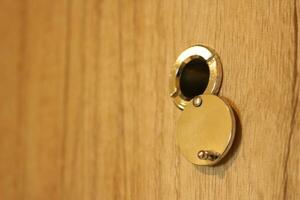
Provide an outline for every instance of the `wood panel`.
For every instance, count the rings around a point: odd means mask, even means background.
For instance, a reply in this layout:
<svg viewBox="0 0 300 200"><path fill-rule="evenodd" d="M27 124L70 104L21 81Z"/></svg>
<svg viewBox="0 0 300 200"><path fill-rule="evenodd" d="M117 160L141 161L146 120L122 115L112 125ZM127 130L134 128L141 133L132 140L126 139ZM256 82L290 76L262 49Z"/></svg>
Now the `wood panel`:
<svg viewBox="0 0 300 200"><path fill-rule="evenodd" d="M20 1L0 0L0 198L5 199L208 199L300 199L300 167L300 143L299 52L298 11L300 2L292 1L251 0L247 1L217 0L205 1L190 0L184 1L158 0L149 1L143 0L55 0L49 1L26 0ZM178 54L184 49L199 42L217 49L224 67L224 78L220 95L230 100L239 118L237 138L232 151L223 164L215 167L195 167L182 157L175 144L175 125L180 112L173 104L168 95L168 74Z"/></svg>

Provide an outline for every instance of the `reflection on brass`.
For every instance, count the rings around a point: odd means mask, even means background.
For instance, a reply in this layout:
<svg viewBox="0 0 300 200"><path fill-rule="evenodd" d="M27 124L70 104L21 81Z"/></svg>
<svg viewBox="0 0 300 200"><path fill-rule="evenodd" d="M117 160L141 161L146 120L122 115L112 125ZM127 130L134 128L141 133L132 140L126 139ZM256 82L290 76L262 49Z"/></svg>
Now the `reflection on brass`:
<svg viewBox="0 0 300 200"><path fill-rule="evenodd" d="M192 100L188 98L182 94L179 82L180 82L181 74L185 66L191 61L195 59L199 59L200 58L205 60L209 68L209 79L208 84L203 94L217 94L219 90L221 84L222 76L222 66L219 58L214 50L205 46L201 45L197 45L189 48L182 52L177 59L175 63L174 68L171 72L170 77L170 95L173 99L176 106L182 110L184 109L186 105Z"/></svg>
<svg viewBox="0 0 300 200"><path fill-rule="evenodd" d="M202 103L202 100L200 96L196 96L198 97L193 98L193 104L195 107L199 107Z"/></svg>
<svg viewBox="0 0 300 200"><path fill-rule="evenodd" d="M197 165L213 165L220 161L227 153L233 141L235 133L235 118L231 108L226 102L219 97L214 95L200 95L201 103L200 107L195 107L194 103L191 102L186 104L184 109L177 123L176 134L177 143L181 152L187 160ZM196 99L200 97L195 97Z"/></svg>

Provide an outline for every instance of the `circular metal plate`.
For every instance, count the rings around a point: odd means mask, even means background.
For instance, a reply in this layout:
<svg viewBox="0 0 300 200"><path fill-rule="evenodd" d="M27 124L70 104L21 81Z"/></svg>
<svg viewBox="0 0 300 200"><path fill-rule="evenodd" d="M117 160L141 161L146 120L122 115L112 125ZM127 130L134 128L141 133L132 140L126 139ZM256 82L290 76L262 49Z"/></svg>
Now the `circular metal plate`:
<svg viewBox="0 0 300 200"><path fill-rule="evenodd" d="M189 48L185 50L180 54L175 63L174 68L171 72L170 77L170 95L173 99L176 106L182 110L184 109L186 105L190 102L191 99L187 98L182 94L179 83L182 70L191 60L195 59L200 58L205 60L209 68L209 79L208 84L203 94L217 94L219 90L221 84L222 78L222 65L220 60L218 56L214 50L208 47L201 45L197 45Z"/></svg>
<svg viewBox="0 0 300 200"><path fill-rule="evenodd" d="M225 103L222 99L214 95L199 95L202 101L200 106L198 101L194 101L194 103L190 103L186 106L177 123L176 134L177 143L181 152L187 160L197 165L212 165L221 160L228 151L233 141L235 133L235 118L231 107ZM212 152L216 155L219 155L213 160L199 158L199 152ZM196 106L195 102L198 103Z"/></svg>

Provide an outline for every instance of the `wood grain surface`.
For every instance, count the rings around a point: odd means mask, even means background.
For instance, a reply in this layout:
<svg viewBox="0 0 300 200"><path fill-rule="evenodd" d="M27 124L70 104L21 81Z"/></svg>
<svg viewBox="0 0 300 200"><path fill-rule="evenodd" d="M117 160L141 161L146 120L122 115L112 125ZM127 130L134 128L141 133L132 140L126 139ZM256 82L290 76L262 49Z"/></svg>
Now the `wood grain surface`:
<svg viewBox="0 0 300 200"><path fill-rule="evenodd" d="M105 200L116 199L139 200L150 199L169 200L262 199L300 199L300 94L299 33L298 29L300 2L291 0L284 1L276 0L200 0L53 0L0 0L0 200L56 199L85 200L98 199ZM183 158L176 146L175 139L175 124L181 112L173 104L168 95L168 74L178 54L187 47L200 43L214 48L220 55L224 70L224 77L220 95L229 99L239 118L237 137L233 148L223 163L215 167L196 167Z"/></svg>

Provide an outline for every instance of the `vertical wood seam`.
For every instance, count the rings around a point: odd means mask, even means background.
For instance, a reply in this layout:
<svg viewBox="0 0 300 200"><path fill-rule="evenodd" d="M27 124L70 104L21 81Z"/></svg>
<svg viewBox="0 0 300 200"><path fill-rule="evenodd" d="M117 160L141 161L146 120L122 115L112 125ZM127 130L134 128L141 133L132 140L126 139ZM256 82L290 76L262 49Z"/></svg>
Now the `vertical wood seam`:
<svg viewBox="0 0 300 200"><path fill-rule="evenodd" d="M22 5L22 7L23 5L21 17L22 16L21 30L21 34L19 52L19 57L20 57L17 64L18 76L17 81L18 79L18 84L17 88L18 92L18 99L17 104L18 108L18 114L17 123L19 128L18 129L18 135L19 133L21 139L19 144L21 147L22 151L26 152L26 141L22 131L23 129L22 123L24 115L24 110L23 112L24 106L24 101L26 101L26 98L23 98L24 86L27 83L24 83L24 78L28 78L23 76L23 72L25 69L24 64L27 58L26 57L26 51L28 44L27 38L28 32L28 11L29 7L28 4L28 0L24 0ZM25 163L27 159L26 158L26 153L22 154L24 155L22 162L24 162L24 163L21 169L22 171L20 181L18 181L21 186L20 191L21 189L21 194L19 195L23 197L22 199L26 199L26 190L25 188L27 184L26 183L26 165Z"/></svg>
<svg viewBox="0 0 300 200"><path fill-rule="evenodd" d="M118 97L114 97L119 100L117 101L119 102L118 106L120 110L119 114L120 116L120 133L119 131L120 138L117 143L118 145L117 147L118 157L116 157L117 163L118 166L115 168L115 172L114 183L116 189L115 192L113 200L114 199L120 199L118 198L126 199L127 197L126 190L127 192L126 186L127 188L126 181L126 175L127 171L126 167L125 140L126 138L124 134L125 134L125 119L124 110L125 112L124 103L124 92L123 88L124 84L124 74L123 55L122 48L123 50L122 37L123 30L122 23L122 5L121 7L122 1L118 0L117 5L117 13L118 11L117 17L118 23L117 21L118 27L118 45L119 49L118 58L119 66L118 66L120 74L119 79L120 77L119 88L119 93ZM123 183L122 184L118 184L118 180Z"/></svg>
<svg viewBox="0 0 300 200"><path fill-rule="evenodd" d="M297 110L298 104L299 92L297 85L299 77L298 74L298 23L297 4L297 0L294 0L294 20L293 18L294 24L294 40L295 44L294 57L293 76L292 91L292 103L291 101L292 107L292 114L290 124L290 129L288 137L287 148L287 152L285 157L286 159L284 165L284 190L283 199L287 198L289 177L288 172L288 164L290 159L291 145L292 138L295 131L296 117Z"/></svg>
<svg viewBox="0 0 300 200"><path fill-rule="evenodd" d="M63 126L62 147L62 154L61 175L61 182L62 188L63 186L62 192L60 195L63 200L65 196L63 195L66 191L65 190L65 182L66 184L65 177L66 177L65 170L66 149L66 139L68 132L68 116L69 86L69 78L70 68L71 40L71 10L72 1L68 0L66 2L66 20L65 49L65 56L64 83L63 87L64 92L63 97Z"/></svg>

